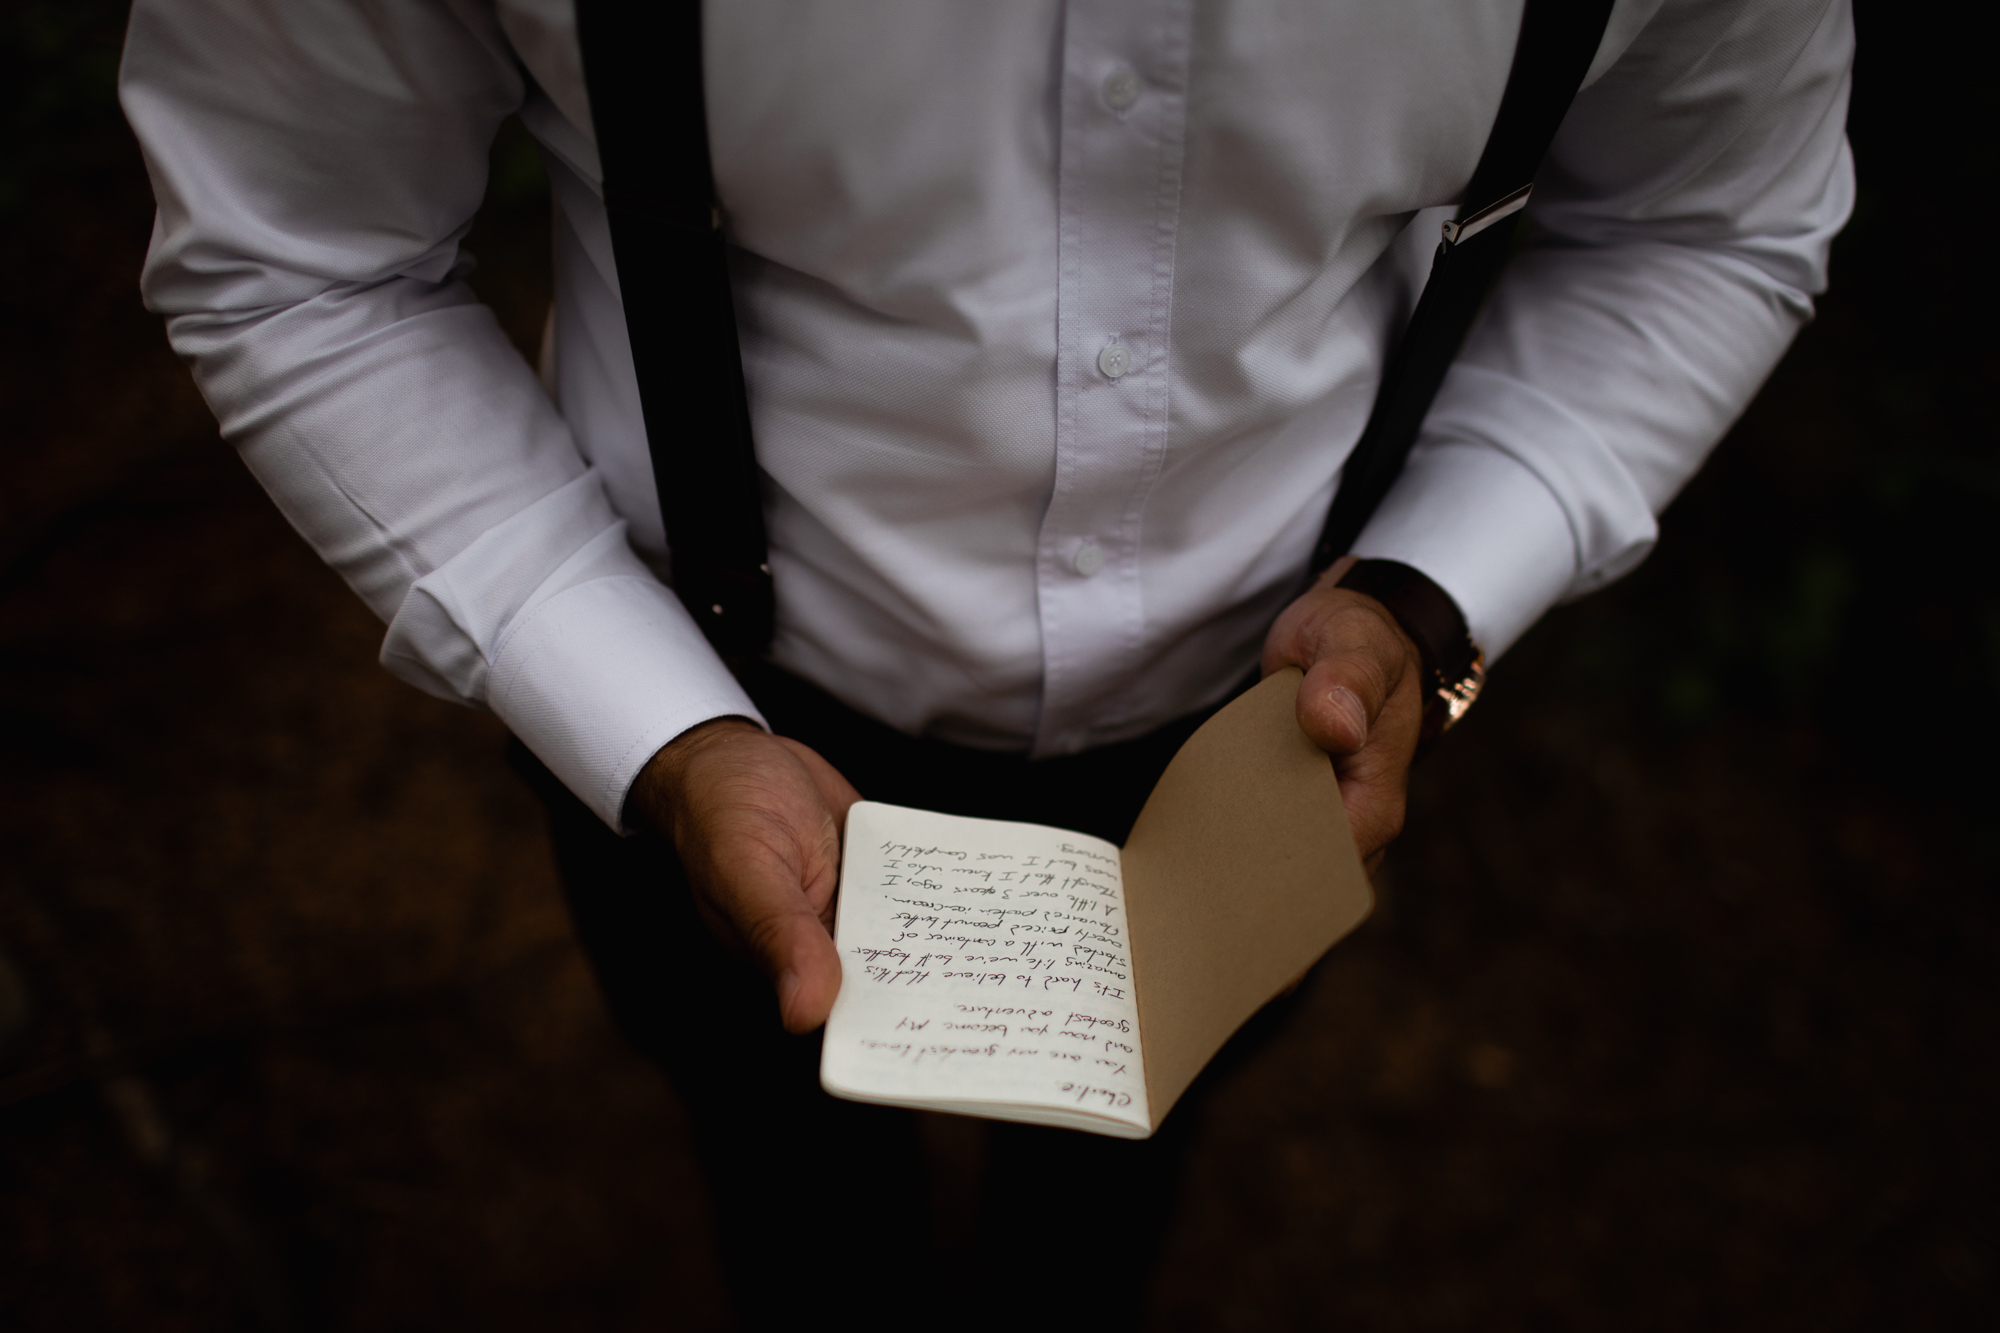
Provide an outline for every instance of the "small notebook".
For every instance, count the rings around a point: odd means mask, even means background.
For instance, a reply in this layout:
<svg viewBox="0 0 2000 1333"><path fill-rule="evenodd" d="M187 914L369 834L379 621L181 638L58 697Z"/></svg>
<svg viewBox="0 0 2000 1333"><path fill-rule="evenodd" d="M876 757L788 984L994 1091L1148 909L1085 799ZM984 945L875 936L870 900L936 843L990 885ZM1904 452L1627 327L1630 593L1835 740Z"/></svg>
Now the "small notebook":
<svg viewBox="0 0 2000 1333"><path fill-rule="evenodd" d="M825 1029L821 1077L827 1092L853 1100L1060 1126L1134 1139L1147 1138L1229 1036L1366 917L1374 899L1355 849L1330 761L1296 725L1297 670L1276 673L1215 714L1179 751L1152 792L1124 848L1087 835L1040 825L970 818L864 801L848 813L836 933L844 980Z"/></svg>

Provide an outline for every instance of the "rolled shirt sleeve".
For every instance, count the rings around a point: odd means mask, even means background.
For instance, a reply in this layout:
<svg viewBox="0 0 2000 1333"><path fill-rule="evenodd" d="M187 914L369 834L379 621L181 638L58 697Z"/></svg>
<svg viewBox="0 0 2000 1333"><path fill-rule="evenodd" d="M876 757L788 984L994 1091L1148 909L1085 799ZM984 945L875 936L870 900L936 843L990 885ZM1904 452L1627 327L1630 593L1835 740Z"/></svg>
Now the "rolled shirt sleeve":
<svg viewBox="0 0 2000 1333"><path fill-rule="evenodd" d="M1853 207L1853 169L1843 132L1854 42L1846 0L1792 0L1770 4L1670 3L1657 10L1604 73L1580 94L1535 184L1531 243L1509 264L1441 390L1405 472L1354 546L1357 554L1413 564L1454 595L1488 658L1497 657L1554 602L1587 593L1635 567L1657 538L1655 519L1762 385L1825 287L1830 243Z"/></svg>
<svg viewBox="0 0 2000 1333"><path fill-rule="evenodd" d="M617 826L630 782L658 746L708 717L758 714L671 592L631 548L603 484L530 369L462 280L471 263L458 248L484 193L488 149L498 124L532 92L490 10L471 4L356 5L320 0L266 6L239 0L137 0L121 72L121 101L140 141L160 207L142 286L231 441L295 527L389 625L381 660L392 673L436 695L491 709L606 821Z"/></svg>

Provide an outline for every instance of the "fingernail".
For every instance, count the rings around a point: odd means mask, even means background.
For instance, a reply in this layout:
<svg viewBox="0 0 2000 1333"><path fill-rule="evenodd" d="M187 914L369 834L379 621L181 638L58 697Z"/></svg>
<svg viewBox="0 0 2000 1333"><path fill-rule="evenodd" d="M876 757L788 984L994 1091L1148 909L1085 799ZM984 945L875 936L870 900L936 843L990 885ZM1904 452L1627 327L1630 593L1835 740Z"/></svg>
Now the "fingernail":
<svg viewBox="0 0 2000 1333"><path fill-rule="evenodd" d="M1365 709L1357 695L1343 686L1335 686L1327 695L1328 702L1345 727L1354 737L1358 746L1365 743L1369 729Z"/></svg>
<svg viewBox="0 0 2000 1333"><path fill-rule="evenodd" d="M777 985L778 998L782 1011L788 1008L800 985L800 978L795 971L787 969L781 973Z"/></svg>

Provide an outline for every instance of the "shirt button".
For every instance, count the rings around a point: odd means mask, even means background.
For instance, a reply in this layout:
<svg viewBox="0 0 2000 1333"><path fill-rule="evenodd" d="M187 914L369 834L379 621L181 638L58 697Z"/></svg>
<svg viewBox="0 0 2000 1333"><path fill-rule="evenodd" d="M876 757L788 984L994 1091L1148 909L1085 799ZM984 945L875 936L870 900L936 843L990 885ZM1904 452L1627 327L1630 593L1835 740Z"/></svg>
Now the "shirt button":
<svg viewBox="0 0 2000 1333"><path fill-rule="evenodd" d="M1142 83L1138 74L1128 66L1119 66L1106 76L1101 86L1101 94L1104 104L1114 112L1124 112L1135 104L1142 92Z"/></svg>
<svg viewBox="0 0 2000 1333"><path fill-rule="evenodd" d="M1105 556L1100 546L1087 542L1078 549L1073 558L1073 567L1078 574L1086 578L1093 576L1103 568Z"/></svg>
<svg viewBox="0 0 2000 1333"><path fill-rule="evenodd" d="M1132 366L1130 350L1122 343L1115 340L1102 349L1097 359L1097 365L1102 374L1113 381L1121 378L1129 372Z"/></svg>

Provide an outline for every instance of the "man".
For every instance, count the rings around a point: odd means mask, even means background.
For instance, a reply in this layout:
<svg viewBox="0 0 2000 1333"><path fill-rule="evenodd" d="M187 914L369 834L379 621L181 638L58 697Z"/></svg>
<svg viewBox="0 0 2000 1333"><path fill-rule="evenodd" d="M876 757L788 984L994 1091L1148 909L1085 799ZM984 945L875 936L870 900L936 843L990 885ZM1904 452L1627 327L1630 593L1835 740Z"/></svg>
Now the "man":
<svg viewBox="0 0 2000 1333"><path fill-rule="evenodd" d="M841 816L856 791L944 806L998 802L1024 784L1043 789L1042 817L1116 836L1163 754L1256 663L1306 667L1299 720L1333 758L1364 855L1395 837L1422 712L1417 648L1380 601L1300 574L1438 233L1478 159L1509 71L1520 4L1086 2L805 4L750 0L709 7L705 44L710 140L729 241L779 604L777 641L746 694L674 599L601 193L587 91L567 0L137 1L122 82L161 205L144 287L234 443L295 525L389 624L383 663L422 689L492 709L606 829L656 832L678 854L702 917L761 970L791 1033L818 1027L841 980L828 932ZM1533 241L1510 263L1399 480L1353 550L1415 569L1450 596L1490 661L1556 600L1600 586L1644 557L1658 512L1746 403L1809 312L1853 189L1842 129L1853 38L1841 0L1621 0L1532 199ZM557 206L552 402L460 280L493 130L517 110L543 147ZM579 923L615 998L651 947L613 908L579 900ZM646 838L592 844L557 802L570 887L640 874ZM723 1056L662 1054L688 1097Z"/></svg>

